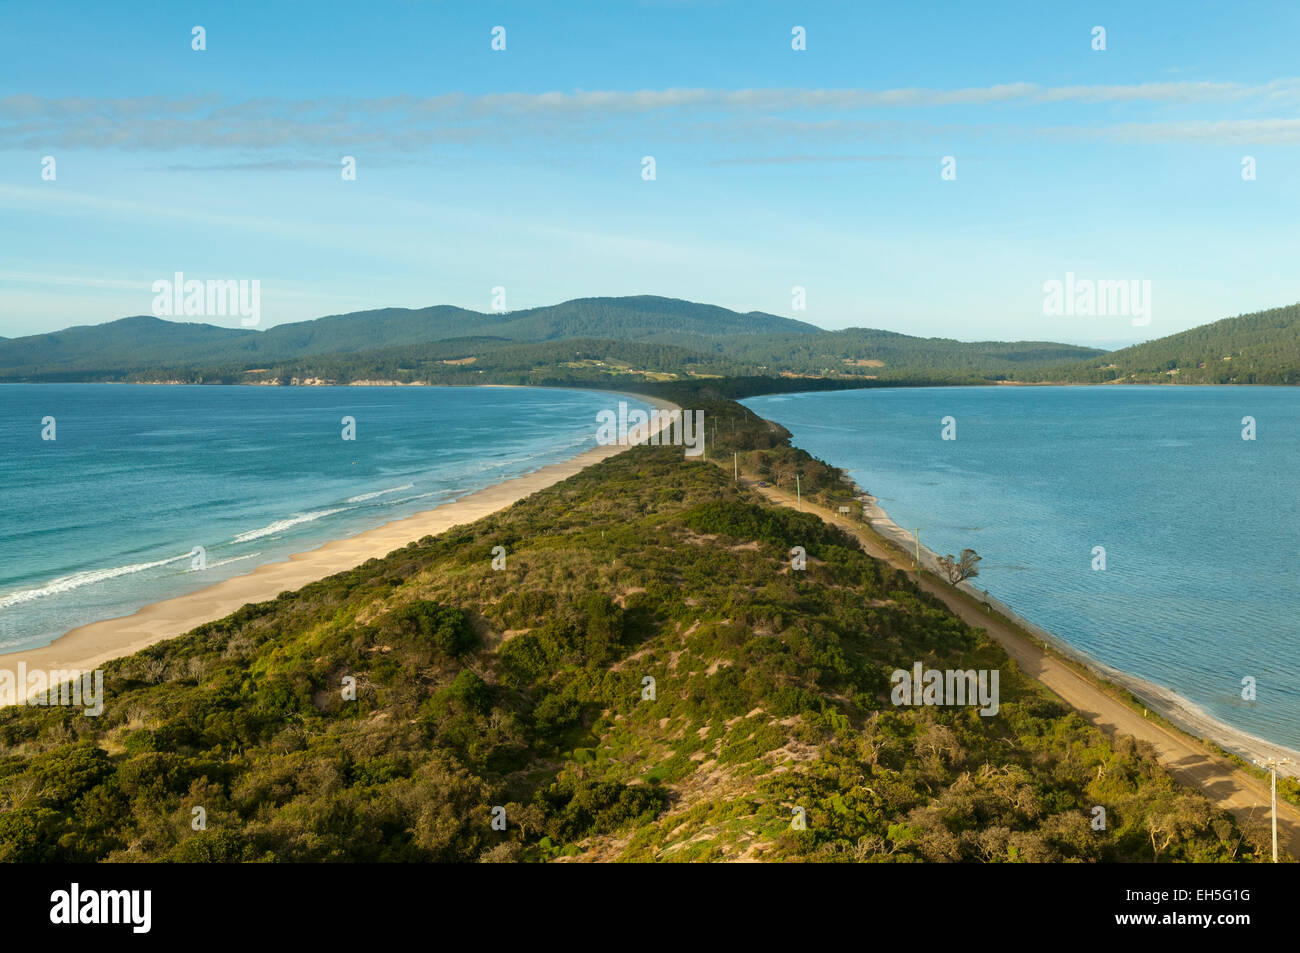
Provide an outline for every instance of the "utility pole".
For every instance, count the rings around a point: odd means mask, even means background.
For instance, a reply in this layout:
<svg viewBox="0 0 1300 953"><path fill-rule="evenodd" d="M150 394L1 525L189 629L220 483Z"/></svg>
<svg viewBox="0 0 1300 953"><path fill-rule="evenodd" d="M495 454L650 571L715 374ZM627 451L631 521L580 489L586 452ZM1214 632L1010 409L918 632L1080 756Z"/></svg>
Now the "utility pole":
<svg viewBox="0 0 1300 953"><path fill-rule="evenodd" d="M921 577L921 562L919 544L919 528L914 529L915 549L916 568L918 583Z"/></svg>
<svg viewBox="0 0 1300 953"><path fill-rule="evenodd" d="M733 452L733 481L738 482L738 452Z"/></svg>
<svg viewBox="0 0 1300 953"><path fill-rule="evenodd" d="M1262 760L1255 758L1254 763L1259 766L1269 768L1271 776L1271 815L1272 837L1272 861L1276 864L1278 857L1277 810L1276 806L1277 798L1277 770L1279 766L1292 763L1290 758L1277 759L1270 757Z"/></svg>
<svg viewBox="0 0 1300 953"><path fill-rule="evenodd" d="M801 494L801 484L800 477L798 473L796 473L797 494L798 500L798 507L799 511L802 511Z"/></svg>

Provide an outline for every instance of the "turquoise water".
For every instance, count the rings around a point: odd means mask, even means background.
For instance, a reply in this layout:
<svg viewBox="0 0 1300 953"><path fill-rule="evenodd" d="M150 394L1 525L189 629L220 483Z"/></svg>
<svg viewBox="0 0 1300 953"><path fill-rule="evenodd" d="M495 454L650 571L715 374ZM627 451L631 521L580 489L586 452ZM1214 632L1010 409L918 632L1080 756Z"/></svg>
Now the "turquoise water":
<svg viewBox="0 0 1300 953"><path fill-rule="evenodd" d="M884 388L880 389L764 397L743 401L758 414L788 427L796 445L845 470L904 528L920 527L922 544L942 555L973 547L983 558L977 584L1030 620L1108 665L1168 687L1230 725L1293 748L1300 742L1300 389L1256 387L1108 387ZM942 417L956 421L956 440L941 440ZM1242 699L1242 678L1256 678L1256 700ZM1241 439L1245 416L1256 418L1256 440ZM1092 569L1097 546L1105 548L1105 570Z"/></svg>
<svg viewBox="0 0 1300 953"><path fill-rule="evenodd" d="M131 613L146 604L197 589L316 546L435 506L595 447L596 412L617 407L618 397L586 390L388 387L220 387L93 384L0 384L0 651L43 645L77 625ZM356 440L342 439L344 415L356 419ZM54 417L56 440L41 440L45 417ZM191 555L203 547L207 568L195 571Z"/></svg>

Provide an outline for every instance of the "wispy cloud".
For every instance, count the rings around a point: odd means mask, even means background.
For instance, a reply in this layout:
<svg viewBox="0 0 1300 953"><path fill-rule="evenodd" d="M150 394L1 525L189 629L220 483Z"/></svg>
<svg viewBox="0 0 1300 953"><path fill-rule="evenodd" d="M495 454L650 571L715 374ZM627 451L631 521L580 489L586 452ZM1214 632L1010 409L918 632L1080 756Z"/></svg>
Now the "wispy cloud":
<svg viewBox="0 0 1300 953"><path fill-rule="evenodd" d="M714 165L771 165L817 163L876 163L918 161L934 162L935 155L885 155L783 155L721 158L710 161ZM969 156L963 155L963 160L970 160Z"/></svg>
<svg viewBox="0 0 1300 953"><path fill-rule="evenodd" d="M101 278L83 275L55 274L0 270L0 281L12 283L31 284L43 286L59 286L133 292L138 292L142 286L142 282L111 278Z"/></svg>
<svg viewBox="0 0 1300 953"><path fill-rule="evenodd" d="M1043 130L1046 135L1067 136L1115 141L1149 143L1252 144L1273 144L1277 145L1300 144L1300 119L1238 119L1234 120L1219 120L1136 123L1125 123L1096 128L1056 127Z"/></svg>
<svg viewBox="0 0 1300 953"><path fill-rule="evenodd" d="M1048 106L1232 106L1236 117L1220 121L1099 124L1081 112L1079 124L1054 127L1058 132L1140 139L1148 129L1151 141L1290 141L1289 119L1240 119L1241 112L1291 107L1300 103L1300 79L1284 78L1261 84L1229 82L1175 82L1047 87L1028 82L953 89L743 89L673 88L657 90L557 92L295 100L261 98L229 103L217 97L58 98L18 95L0 98L0 149L111 149L156 152L188 149L279 154L268 161L249 155L219 168L288 169L314 167L298 157L320 149L414 154L439 144L451 146L529 139L568 141L617 134L621 122L633 133L640 122L687 123L694 132L710 131L723 138L737 126L773 119L807 123L805 131L864 128L900 120L869 117L901 110L942 111L944 124L957 125L989 115L974 110L1030 109ZM916 126L930 121L908 118Z"/></svg>
<svg viewBox="0 0 1300 953"><path fill-rule="evenodd" d="M336 170L340 167L337 162L325 160L297 159L195 164L189 163L176 163L151 167L143 167L144 171L190 172L195 171L203 172L222 171L265 171Z"/></svg>

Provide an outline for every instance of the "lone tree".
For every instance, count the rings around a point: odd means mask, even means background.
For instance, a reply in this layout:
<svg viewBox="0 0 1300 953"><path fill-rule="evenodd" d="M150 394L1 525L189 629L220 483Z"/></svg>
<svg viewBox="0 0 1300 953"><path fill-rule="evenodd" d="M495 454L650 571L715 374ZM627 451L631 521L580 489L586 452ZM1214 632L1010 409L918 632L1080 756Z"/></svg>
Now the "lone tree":
<svg viewBox="0 0 1300 953"><path fill-rule="evenodd" d="M978 575L978 569L976 565L982 558L973 550L968 548L962 551L959 558L955 559L951 554L938 558L938 564L950 582L954 585Z"/></svg>

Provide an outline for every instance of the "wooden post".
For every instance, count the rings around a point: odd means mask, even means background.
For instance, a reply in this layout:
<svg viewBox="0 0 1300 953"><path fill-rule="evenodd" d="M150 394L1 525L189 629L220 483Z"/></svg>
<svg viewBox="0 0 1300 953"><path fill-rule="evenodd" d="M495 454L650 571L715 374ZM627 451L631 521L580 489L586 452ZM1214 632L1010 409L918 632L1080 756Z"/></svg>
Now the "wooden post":
<svg viewBox="0 0 1300 953"><path fill-rule="evenodd" d="M1277 784L1277 765L1274 761L1271 765L1271 809L1272 831L1272 862L1277 864L1278 854L1277 811L1277 794L1276 790Z"/></svg>
<svg viewBox="0 0 1300 953"><path fill-rule="evenodd" d="M1272 757L1263 760L1255 759L1255 764L1270 769L1271 781L1271 815L1272 837L1272 862L1277 863L1278 844L1277 827L1276 792L1277 766L1291 763L1291 759L1285 758L1279 760Z"/></svg>

